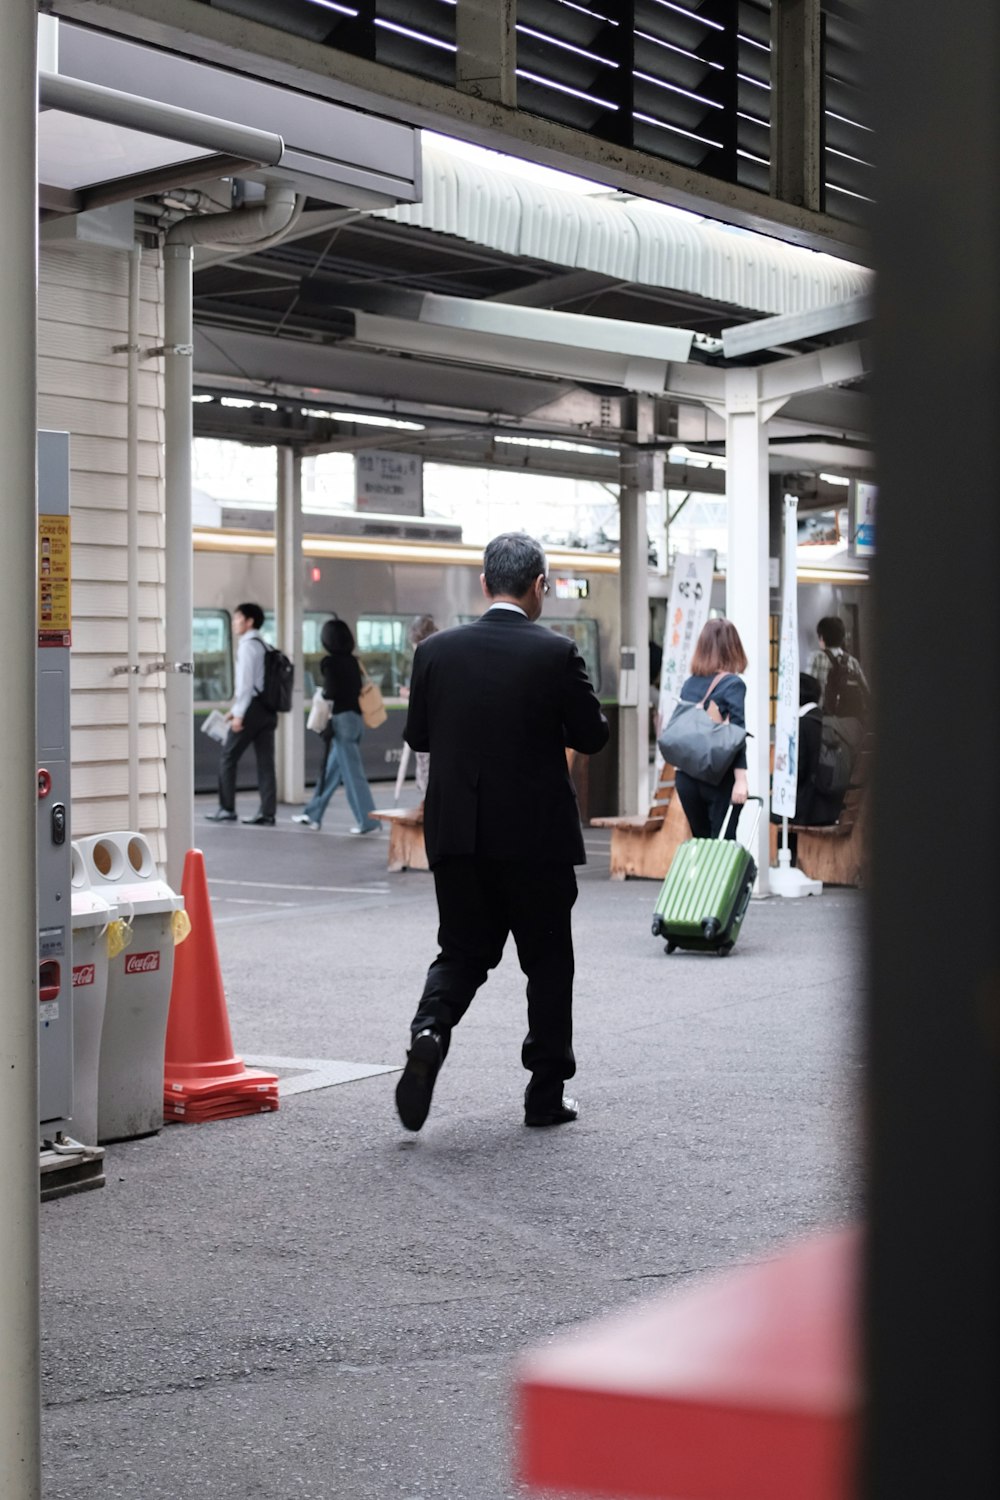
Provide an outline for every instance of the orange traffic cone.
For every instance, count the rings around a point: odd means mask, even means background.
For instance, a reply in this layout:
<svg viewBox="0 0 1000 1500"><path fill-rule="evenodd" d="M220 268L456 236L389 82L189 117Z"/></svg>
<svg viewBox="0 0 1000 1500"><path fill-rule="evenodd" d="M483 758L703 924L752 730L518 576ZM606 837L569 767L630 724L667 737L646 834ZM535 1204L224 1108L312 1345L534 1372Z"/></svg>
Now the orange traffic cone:
<svg viewBox="0 0 1000 1500"><path fill-rule="evenodd" d="M202 852L193 848L186 855L181 889L192 927L188 938L176 949L166 1036L164 1098L165 1118L190 1121L272 1111L278 1108L278 1076L246 1067L241 1058L234 1055Z"/></svg>

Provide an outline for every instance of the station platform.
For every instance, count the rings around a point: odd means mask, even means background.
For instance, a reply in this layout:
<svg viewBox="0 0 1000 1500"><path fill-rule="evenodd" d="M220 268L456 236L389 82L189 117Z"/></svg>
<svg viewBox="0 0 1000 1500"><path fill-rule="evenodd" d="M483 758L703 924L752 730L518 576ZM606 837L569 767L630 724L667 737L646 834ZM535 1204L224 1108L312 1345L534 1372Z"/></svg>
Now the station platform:
<svg viewBox="0 0 1000 1500"><path fill-rule="evenodd" d="M387 873L387 836L350 836L348 810L337 796L320 833L292 824L287 806L273 829L204 822L215 799L199 798L196 840L204 851L235 1052L282 1078L278 1113L195 1125L170 1125L154 1136L107 1147L104 1189L42 1204L44 1494L47 1500L174 1500L180 1492L227 1500L299 1496L322 1500L508 1500L528 1494L514 1480L513 1373L520 1357L577 1324L761 1254L795 1236L852 1222L859 1216L859 1000L865 898L857 890L827 889L819 899L753 901L731 957L665 952L649 931L656 883L609 880L609 834L589 828L575 916L578 1123L542 1132L522 1126L524 995L513 945L457 1031L421 1136L403 1132L392 1105L411 1013L437 946L433 880L426 872ZM377 806L392 806L392 784L375 787ZM241 814L256 811L256 796L240 794Z"/></svg>

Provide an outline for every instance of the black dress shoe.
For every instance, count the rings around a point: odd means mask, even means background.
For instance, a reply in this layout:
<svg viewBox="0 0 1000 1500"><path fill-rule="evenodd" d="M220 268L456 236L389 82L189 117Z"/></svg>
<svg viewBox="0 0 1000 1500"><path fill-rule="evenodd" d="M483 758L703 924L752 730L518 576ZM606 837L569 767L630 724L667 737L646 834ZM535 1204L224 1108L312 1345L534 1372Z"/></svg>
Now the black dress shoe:
<svg viewBox="0 0 1000 1500"><path fill-rule="evenodd" d="M575 1121L578 1117L579 1107L577 1101L567 1096L563 1096L560 1104L550 1109L540 1112L526 1109L525 1116L525 1125L533 1127L547 1127Z"/></svg>
<svg viewBox="0 0 1000 1500"><path fill-rule="evenodd" d="M430 1029L419 1033L413 1040L402 1075L397 1085L395 1096L398 1114L405 1128L415 1132L420 1130L428 1115L436 1077L443 1059L443 1050L440 1037Z"/></svg>
<svg viewBox="0 0 1000 1500"><path fill-rule="evenodd" d="M248 825L256 825L271 826L275 825L275 817L258 814L251 817L246 817L241 819L242 823Z"/></svg>
<svg viewBox="0 0 1000 1500"><path fill-rule="evenodd" d="M205 814L205 818L209 821L218 823L233 822L237 821L237 815L234 811L230 811L220 808L215 811Z"/></svg>

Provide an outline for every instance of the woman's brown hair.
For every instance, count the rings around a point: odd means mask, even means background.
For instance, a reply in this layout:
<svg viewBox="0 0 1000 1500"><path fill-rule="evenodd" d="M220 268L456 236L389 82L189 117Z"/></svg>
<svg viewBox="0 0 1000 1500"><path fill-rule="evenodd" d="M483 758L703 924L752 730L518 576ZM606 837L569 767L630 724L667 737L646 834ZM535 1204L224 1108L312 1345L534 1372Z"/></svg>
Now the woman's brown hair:
<svg viewBox="0 0 1000 1500"><path fill-rule="evenodd" d="M747 668L748 660L736 627L729 619L720 618L707 621L699 636L690 665L691 675L713 676L719 672L742 673Z"/></svg>

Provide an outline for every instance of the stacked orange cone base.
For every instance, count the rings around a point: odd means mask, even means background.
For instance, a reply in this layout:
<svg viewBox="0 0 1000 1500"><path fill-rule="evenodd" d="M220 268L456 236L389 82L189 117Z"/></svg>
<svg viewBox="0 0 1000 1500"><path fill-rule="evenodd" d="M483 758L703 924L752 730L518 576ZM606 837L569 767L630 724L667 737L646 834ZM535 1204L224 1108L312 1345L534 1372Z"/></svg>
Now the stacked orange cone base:
<svg viewBox="0 0 1000 1500"><path fill-rule="evenodd" d="M164 1119L190 1123L275 1111L279 1108L277 1075L246 1067L241 1058L234 1055L202 851L190 850L186 855L182 884L185 907L192 925L188 938L176 949L169 1010L165 1052Z"/></svg>

